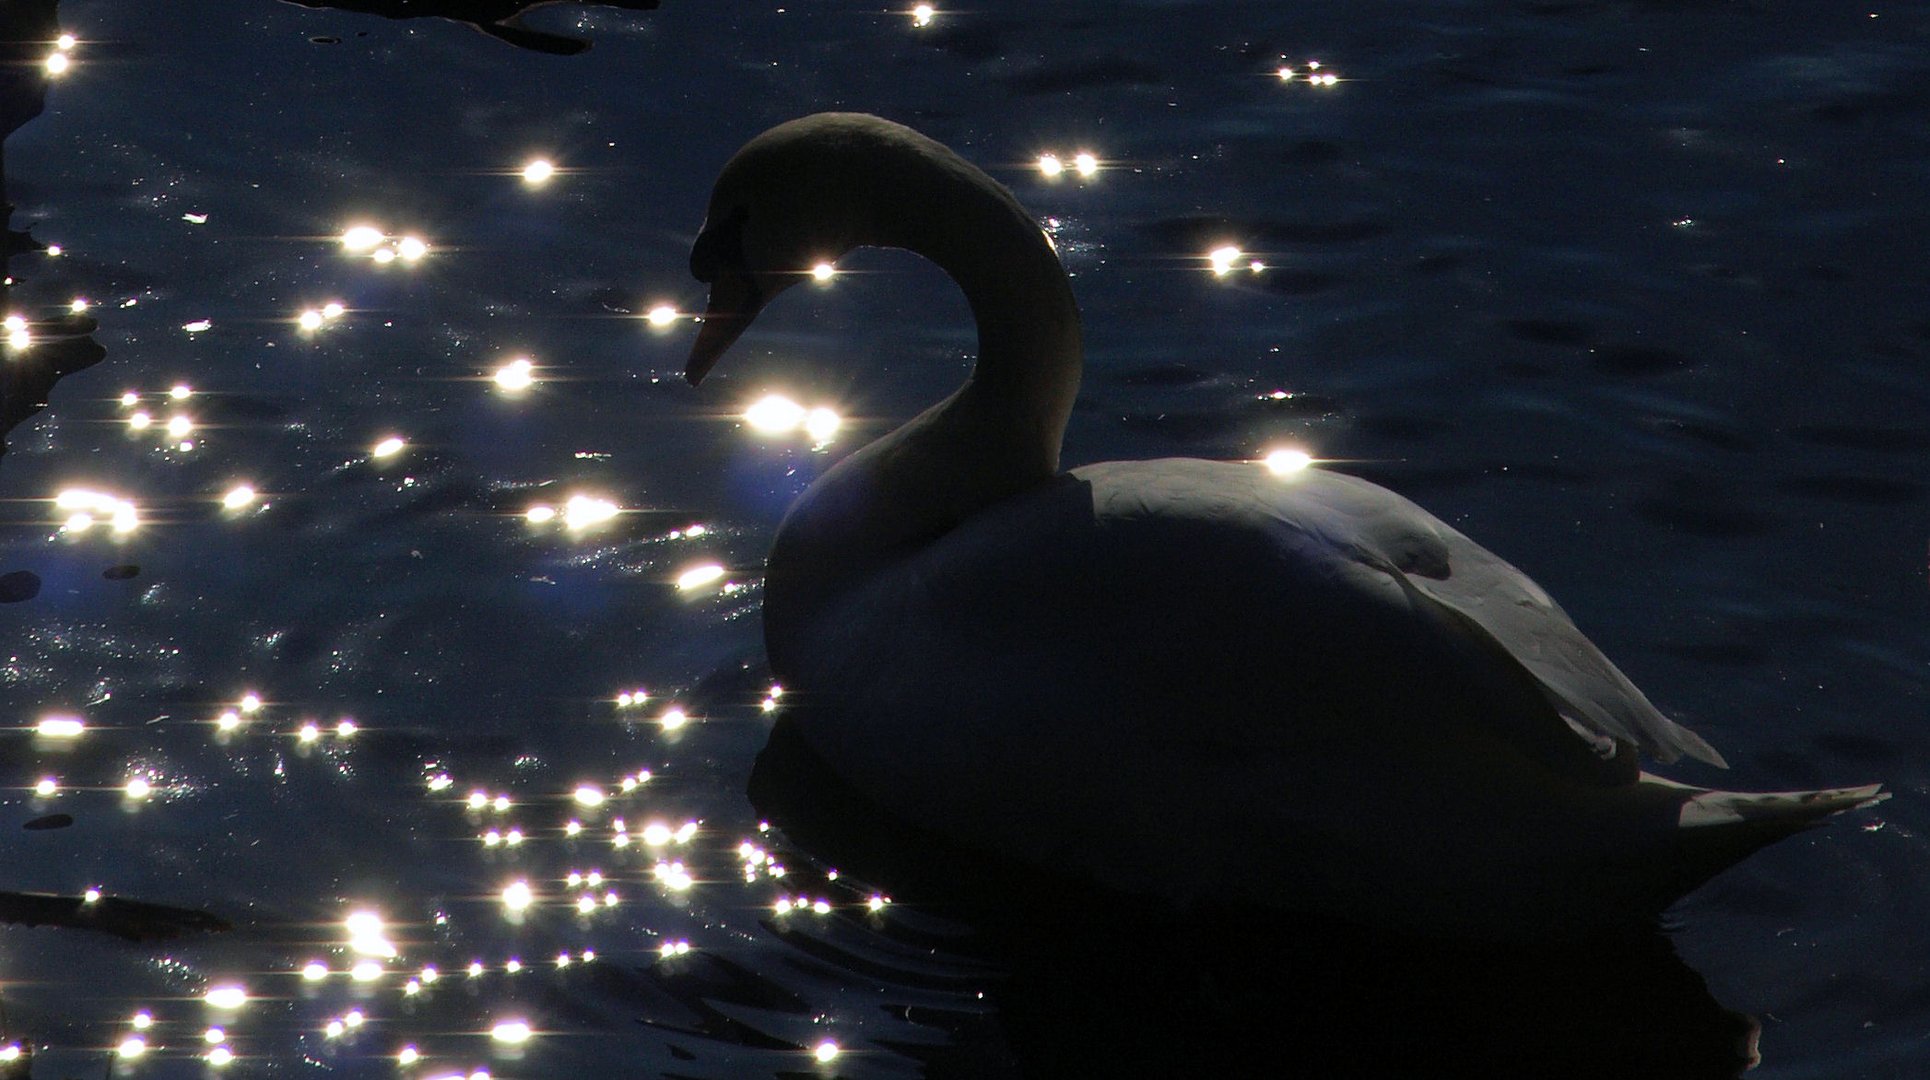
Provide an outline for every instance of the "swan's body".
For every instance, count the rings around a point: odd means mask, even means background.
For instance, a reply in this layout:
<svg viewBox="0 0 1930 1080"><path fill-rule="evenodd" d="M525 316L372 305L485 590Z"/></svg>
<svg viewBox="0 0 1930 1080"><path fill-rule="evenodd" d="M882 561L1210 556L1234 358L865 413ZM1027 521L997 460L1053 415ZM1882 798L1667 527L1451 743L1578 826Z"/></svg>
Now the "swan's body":
<svg viewBox="0 0 1930 1080"><path fill-rule="evenodd" d="M972 379L955 395L844 460L808 489L778 531L766 576L765 635L773 669L788 690L822 703L800 733L845 782L908 822L985 851L1179 904L1241 904L1313 910L1433 933L1559 937L1642 921L1747 852L1825 815L1879 797L1877 786L1759 796L1703 791L1639 773L1636 754L1723 763L1708 743L1660 715L1528 577L1403 498L1365 481L1318 469L1283 478L1256 464L1176 460L1103 463L1059 474L1056 455L1081 368L1077 311L1050 243L1003 188L934 142L878 118L830 114L784 124L747 145L720 177L692 267L714 290L689 373L699 379L767 299L814 262L864 244L905 247L934 259L964 288L979 323L982 353Z"/></svg>

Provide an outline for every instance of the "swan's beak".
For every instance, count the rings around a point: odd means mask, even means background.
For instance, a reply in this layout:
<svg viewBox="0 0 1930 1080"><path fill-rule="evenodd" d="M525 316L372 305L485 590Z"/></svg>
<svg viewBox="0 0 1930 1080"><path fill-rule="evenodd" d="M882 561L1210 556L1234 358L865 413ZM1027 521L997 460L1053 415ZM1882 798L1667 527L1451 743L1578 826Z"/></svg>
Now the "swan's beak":
<svg viewBox="0 0 1930 1080"><path fill-rule="evenodd" d="M762 291L748 274L725 273L717 276L711 285L707 307L701 319L700 330L686 364L685 377L693 385L699 384L717 362L754 319L765 303Z"/></svg>

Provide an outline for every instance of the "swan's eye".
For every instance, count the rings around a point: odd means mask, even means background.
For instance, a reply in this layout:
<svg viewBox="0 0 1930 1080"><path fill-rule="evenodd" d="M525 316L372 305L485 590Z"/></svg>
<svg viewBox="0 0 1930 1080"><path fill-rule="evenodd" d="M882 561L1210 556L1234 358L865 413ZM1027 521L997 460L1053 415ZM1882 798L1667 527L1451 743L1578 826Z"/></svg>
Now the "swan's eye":
<svg viewBox="0 0 1930 1080"><path fill-rule="evenodd" d="M748 217L747 207L739 205L723 220L705 228L694 243L690 257L691 272L696 279L706 284L713 284L726 270L745 275L747 271L743 245L743 229Z"/></svg>

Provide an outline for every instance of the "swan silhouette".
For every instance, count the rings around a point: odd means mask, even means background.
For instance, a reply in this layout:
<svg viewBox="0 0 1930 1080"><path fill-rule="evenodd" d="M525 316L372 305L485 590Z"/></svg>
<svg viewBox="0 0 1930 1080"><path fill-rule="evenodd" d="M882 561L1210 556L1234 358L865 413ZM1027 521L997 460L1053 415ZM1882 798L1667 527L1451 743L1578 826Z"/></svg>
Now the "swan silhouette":
<svg viewBox="0 0 1930 1080"><path fill-rule="evenodd" d="M697 384L767 302L818 264L863 245L910 249L937 264L965 291L981 338L975 371L956 393L836 464L805 491L780 524L767 565L763 626L770 665L789 694L816 705L798 733L841 780L899 819L975 850L1185 908L1219 905L1313 911L1407 932L1453 936L1561 939L1644 924L1727 865L1832 813L1883 798L1880 785L1785 793L1739 793L1690 787L1639 771L1638 755L1726 764L1705 740L1661 715L1528 576L1396 493L1323 467L1280 476L1260 464L1183 459L1099 463L1061 472L1057 460L1082 365L1079 313L1053 244L1006 189L947 148L903 126L863 114L818 114L780 125L750 141L723 168L689 262L711 295L685 374Z"/></svg>

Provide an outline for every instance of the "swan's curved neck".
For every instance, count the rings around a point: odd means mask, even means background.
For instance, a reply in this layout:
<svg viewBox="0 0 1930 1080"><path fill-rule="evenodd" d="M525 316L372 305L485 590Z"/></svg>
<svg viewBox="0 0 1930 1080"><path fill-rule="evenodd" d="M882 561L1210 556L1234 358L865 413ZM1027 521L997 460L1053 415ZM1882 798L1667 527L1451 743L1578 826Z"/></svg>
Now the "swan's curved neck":
<svg viewBox="0 0 1930 1080"><path fill-rule="evenodd" d="M1065 424L1078 389L1082 360L1079 315L1063 268L1045 233L1002 186L946 150L932 164L938 179L930 198L884 200L878 212L875 237L861 242L904 248L927 258L946 272L963 290L978 325L979 356L971 378L951 404L963 399L1017 426L1004 437L1022 444L1031 483L1055 473Z"/></svg>
<svg viewBox="0 0 1930 1080"><path fill-rule="evenodd" d="M789 626L883 565L922 547L989 505L1050 481L1058 470L1059 447L1078 387L1082 358L1079 317L1064 270L1043 231L1001 186L947 150L925 155L918 177L901 176L877 189L849 236L858 245L900 247L922 255L946 271L965 293L978 325L980 357L970 378L956 393L838 464L808 489L782 523L771 554L765 604L767 636L775 646Z"/></svg>

